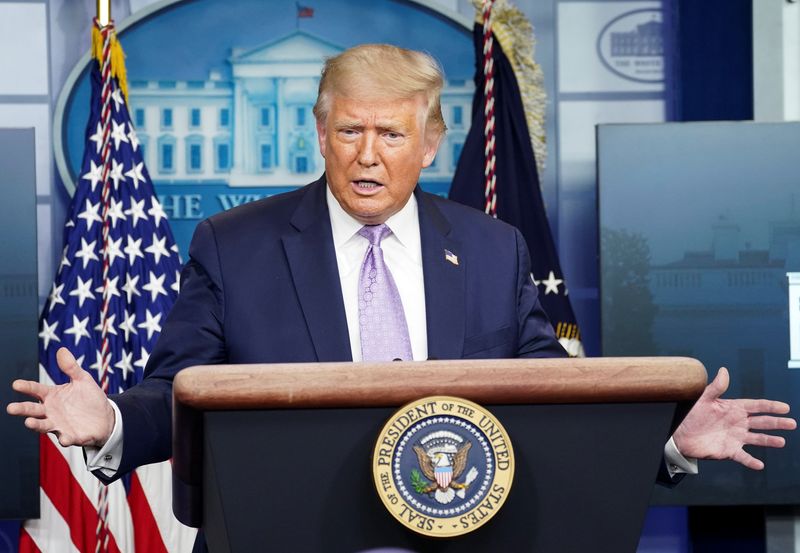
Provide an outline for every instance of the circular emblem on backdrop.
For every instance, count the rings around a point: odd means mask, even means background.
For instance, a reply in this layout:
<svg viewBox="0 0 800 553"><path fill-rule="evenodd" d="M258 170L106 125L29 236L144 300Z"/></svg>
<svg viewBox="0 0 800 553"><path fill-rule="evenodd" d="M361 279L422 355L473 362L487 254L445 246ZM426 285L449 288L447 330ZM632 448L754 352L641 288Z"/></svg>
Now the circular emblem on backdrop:
<svg viewBox="0 0 800 553"><path fill-rule="evenodd" d="M471 532L488 522L504 504L511 487L514 471L513 449L507 433L500 423L489 411L470 401L449 396L433 396L418 400L399 409L388 421L379 434L373 455L373 476L379 496L390 513L407 528L424 535L434 537L455 537Z"/></svg>
<svg viewBox="0 0 800 553"><path fill-rule="evenodd" d="M664 79L664 28L662 12L656 8L646 8L626 12L616 17L606 24L599 34L596 47L599 58L605 67L613 73L627 80L642 83L662 83Z"/></svg>

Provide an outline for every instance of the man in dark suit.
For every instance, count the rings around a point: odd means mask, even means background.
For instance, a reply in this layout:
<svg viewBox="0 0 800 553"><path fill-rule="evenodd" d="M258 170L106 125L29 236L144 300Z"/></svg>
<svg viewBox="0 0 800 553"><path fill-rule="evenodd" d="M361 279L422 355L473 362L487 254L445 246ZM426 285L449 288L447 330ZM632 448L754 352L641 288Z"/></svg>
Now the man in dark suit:
<svg viewBox="0 0 800 553"><path fill-rule="evenodd" d="M17 381L13 387L41 401L10 404L8 412L26 417L25 425L40 432L55 432L62 445L86 445L89 468L107 482L140 465L167 459L171 454L171 392L173 376L184 367L202 364L231 363L535 357L565 356L540 305L531 279L527 247L518 231L481 213L422 192L417 185L421 170L431 164L445 130L439 99L443 78L435 62L427 55L384 45L355 47L326 62L315 110L320 150L325 160L325 176L303 189L237 208L199 224L182 277L182 290L149 361L144 382L109 401L64 348L58 352L59 365L73 382L52 389L37 383ZM676 434L679 449L691 457L732 458L756 469L764 466L741 448L745 443L781 447L784 438L749 432L753 429L793 429L794 420L771 415L788 413L788 406L779 402L718 399L727 386L727 373L722 370Z"/></svg>
<svg viewBox="0 0 800 553"><path fill-rule="evenodd" d="M122 413L125 441L121 469L122 473L144 463L170 456L170 442L159 440L158 425L149 424L154 412L160 413L154 420L169 420L172 377L185 366L214 363L349 361L359 353L352 351L326 199L325 177L293 193L252 203L211 218L198 227L191 245L191 260L185 270L181 294L149 363L149 378L135 389L113 398ZM565 355L540 307L530 279L526 247L518 231L507 225L497 223L479 212L416 190L424 282L427 359L503 358ZM389 361L403 356L398 352L377 360ZM457 261L448 261L446 252L450 252Z"/></svg>

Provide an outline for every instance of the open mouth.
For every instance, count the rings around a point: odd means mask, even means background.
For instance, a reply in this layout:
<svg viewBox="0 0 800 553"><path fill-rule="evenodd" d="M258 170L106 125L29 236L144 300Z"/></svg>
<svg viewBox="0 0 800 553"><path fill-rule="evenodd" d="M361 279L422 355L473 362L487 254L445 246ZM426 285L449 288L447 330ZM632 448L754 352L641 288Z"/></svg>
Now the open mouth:
<svg viewBox="0 0 800 553"><path fill-rule="evenodd" d="M354 187L358 189L358 191L368 192L377 190L383 186L380 182L372 180L368 180L358 180L352 181Z"/></svg>

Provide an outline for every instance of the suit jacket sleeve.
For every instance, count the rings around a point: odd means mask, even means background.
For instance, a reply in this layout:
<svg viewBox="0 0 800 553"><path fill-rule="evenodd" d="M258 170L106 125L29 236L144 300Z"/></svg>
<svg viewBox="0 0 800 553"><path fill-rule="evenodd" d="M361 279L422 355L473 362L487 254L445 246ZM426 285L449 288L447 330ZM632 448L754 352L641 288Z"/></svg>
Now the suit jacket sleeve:
<svg viewBox="0 0 800 553"><path fill-rule="evenodd" d="M172 382L177 372L189 366L226 363L225 339L223 330L224 302L223 280L213 228L210 221L204 221L197 227L190 246L190 257L181 274L181 292L164 325L162 333L149 357L143 381L122 394L109 396L120 408L123 424L123 450L120 466L114 478L109 479L96 471L95 475L108 483L139 466L169 459L171 455Z"/></svg>
<svg viewBox="0 0 800 553"><path fill-rule="evenodd" d="M520 232L514 228L516 242L518 266L517 274L518 322L519 333L517 357L528 358L566 357L567 353L558 341L551 324L539 301L537 288L532 282L530 257L526 243Z"/></svg>

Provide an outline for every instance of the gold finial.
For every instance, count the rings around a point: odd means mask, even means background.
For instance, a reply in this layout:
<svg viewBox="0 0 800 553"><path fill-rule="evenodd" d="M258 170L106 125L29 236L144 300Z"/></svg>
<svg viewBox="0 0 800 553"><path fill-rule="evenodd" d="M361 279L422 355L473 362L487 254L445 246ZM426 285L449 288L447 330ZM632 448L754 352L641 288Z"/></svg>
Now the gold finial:
<svg viewBox="0 0 800 553"><path fill-rule="evenodd" d="M97 0L97 18L102 28L107 25L108 25L111 20L111 0Z"/></svg>

